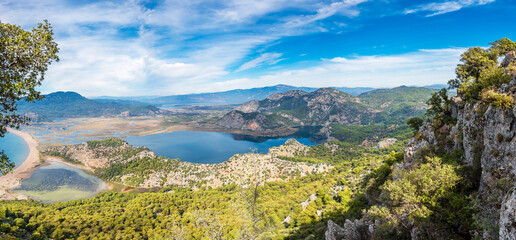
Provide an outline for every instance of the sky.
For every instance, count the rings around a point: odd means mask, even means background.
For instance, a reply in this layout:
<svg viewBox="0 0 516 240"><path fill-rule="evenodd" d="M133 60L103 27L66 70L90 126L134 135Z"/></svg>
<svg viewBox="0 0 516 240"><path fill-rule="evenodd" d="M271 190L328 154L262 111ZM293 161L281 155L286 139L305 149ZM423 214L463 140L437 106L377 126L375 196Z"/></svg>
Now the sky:
<svg viewBox="0 0 516 240"><path fill-rule="evenodd" d="M469 47L476 46L488 47L489 43L504 37L516 40L516 25L513 17L516 10L516 0L422 0L416 1L394 0L346 0L342 1L288 0L214 0L157 0L100 1L95 0L1 0L0 5L0 21L18 25L28 30L46 19L52 24L59 49L60 61L51 65L39 90L45 93L57 91L75 91L86 96L151 96L223 91L232 89L260 87L281 84L311 87L394 87L402 85L418 85L444 84L454 76L454 70L460 59L460 54Z"/></svg>

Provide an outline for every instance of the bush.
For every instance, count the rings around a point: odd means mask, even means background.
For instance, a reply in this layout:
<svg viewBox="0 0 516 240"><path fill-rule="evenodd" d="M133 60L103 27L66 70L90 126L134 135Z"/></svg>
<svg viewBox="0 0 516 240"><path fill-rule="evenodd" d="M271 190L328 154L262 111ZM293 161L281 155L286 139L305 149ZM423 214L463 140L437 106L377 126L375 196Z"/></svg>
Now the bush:
<svg viewBox="0 0 516 240"><path fill-rule="evenodd" d="M484 89L481 94L481 97L482 101L486 102L487 104L492 105L498 108L512 108L514 101L513 97L507 94L501 93L498 92L493 89Z"/></svg>
<svg viewBox="0 0 516 240"><path fill-rule="evenodd" d="M427 157L424 163L411 170L406 170L398 169L394 170L393 175L396 180L389 180L381 187L382 193L383 206L376 206L369 209L368 214L374 218L389 226L403 230L403 226L407 226L411 223L420 224L430 219L446 209L448 201L443 200L452 195L454 188L461 178L456 172L456 167L448 164L444 164L440 158L434 157Z"/></svg>
<svg viewBox="0 0 516 240"><path fill-rule="evenodd" d="M11 230L11 225L8 223L4 223L0 224L0 232L7 233L9 233Z"/></svg>
<svg viewBox="0 0 516 240"><path fill-rule="evenodd" d="M508 53L513 53L515 50L516 43L507 38L503 38L492 43L490 48L486 49L478 47L474 47L469 49L461 55L461 62L456 69L456 78L449 81L450 88L457 88L459 95L466 101L474 101L481 100L483 91L489 88L498 88L503 84L509 83L511 77L508 73L514 72L514 64L513 60L509 58L504 59L501 64L498 61L499 57L507 56Z"/></svg>
<svg viewBox="0 0 516 240"><path fill-rule="evenodd" d="M422 118L418 117L414 117L407 120L407 125L408 125L413 129L418 132L422 125L423 127L424 120Z"/></svg>

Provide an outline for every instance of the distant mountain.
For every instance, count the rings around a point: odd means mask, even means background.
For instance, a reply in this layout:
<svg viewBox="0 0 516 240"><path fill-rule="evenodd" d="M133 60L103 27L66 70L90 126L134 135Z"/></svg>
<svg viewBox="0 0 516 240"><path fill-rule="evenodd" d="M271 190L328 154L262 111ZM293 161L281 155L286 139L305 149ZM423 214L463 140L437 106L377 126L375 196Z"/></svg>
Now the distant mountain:
<svg viewBox="0 0 516 240"><path fill-rule="evenodd" d="M215 123L223 128L246 130L260 131L273 129L288 126L323 126L331 123L352 124L361 124L367 119L374 117L377 111L360 102L359 98L332 88L323 88L311 93L297 90L274 94L261 101L254 100L235 108Z"/></svg>
<svg viewBox="0 0 516 240"><path fill-rule="evenodd" d="M357 96L363 93L371 91L375 89L376 88L362 87L349 88L345 87L335 87L335 89L336 89L343 92L353 95L353 96Z"/></svg>
<svg viewBox="0 0 516 240"><path fill-rule="evenodd" d="M379 89L364 93L357 97L333 88L322 88L311 93L297 90L274 94L261 101L254 100L237 107L217 121L217 125L224 128L233 129L259 131L269 130L291 126L327 126L333 123L352 125L362 125L378 123L389 123L398 122L409 117L422 114L426 108L425 102L435 90L424 88L402 86L391 89Z"/></svg>
<svg viewBox="0 0 516 240"><path fill-rule="evenodd" d="M181 105L185 104L192 105L209 105L232 104L239 104L256 99L261 100L274 93L281 93L293 90L300 90L308 92L316 90L315 88L301 87L297 87L285 85L278 85L274 86L248 89L237 89L223 92L203 93L198 94L176 95L167 96L145 100L146 102L158 105L159 106Z"/></svg>
<svg viewBox="0 0 516 240"><path fill-rule="evenodd" d="M104 103L115 103L129 105L148 105L150 104L141 101L133 100L115 99L91 99L97 102Z"/></svg>
<svg viewBox="0 0 516 240"><path fill-rule="evenodd" d="M94 98L97 100L107 102L115 100L126 101L130 101L143 102L166 108L167 107L173 107L185 105L217 105L240 104L253 100L262 100L275 93L283 93L288 91L297 90L308 92L312 92L317 90L317 88L305 87L298 87L286 85L275 85L266 87L246 89L238 89L221 92L202 93L196 94L175 95L159 97L153 97L149 96L141 97L114 97L106 96ZM365 92L373 90L375 88L367 88L363 87L351 88L342 87L337 89L355 96Z"/></svg>
<svg viewBox="0 0 516 240"><path fill-rule="evenodd" d="M134 105L115 102L100 102L88 99L75 92L56 92L44 96L44 99L33 103L22 101L18 102L18 112L32 118L33 121L44 121L59 118L92 117L134 116L147 115L152 115L160 113L161 110L151 105Z"/></svg>
<svg viewBox="0 0 516 240"><path fill-rule="evenodd" d="M446 84L431 84L433 85L428 85L422 87L433 89L438 90L439 90L443 88L447 88L450 87Z"/></svg>

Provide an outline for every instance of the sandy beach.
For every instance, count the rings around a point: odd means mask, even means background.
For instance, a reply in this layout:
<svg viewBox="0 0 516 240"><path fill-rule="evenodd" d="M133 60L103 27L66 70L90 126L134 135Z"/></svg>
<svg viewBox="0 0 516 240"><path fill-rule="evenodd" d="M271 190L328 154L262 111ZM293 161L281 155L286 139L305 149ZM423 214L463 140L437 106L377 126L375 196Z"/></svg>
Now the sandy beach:
<svg viewBox="0 0 516 240"><path fill-rule="evenodd" d="M9 132L18 136L22 137L29 147L29 153L25 161L19 166L10 173L6 175L0 177L0 199L10 199L14 197L19 199L21 198L26 199L22 195L14 194L10 194L6 192L9 190L19 186L22 180L28 178L35 169L41 164L39 156L38 146L38 142L32 138L30 134L20 131L14 129L8 128Z"/></svg>

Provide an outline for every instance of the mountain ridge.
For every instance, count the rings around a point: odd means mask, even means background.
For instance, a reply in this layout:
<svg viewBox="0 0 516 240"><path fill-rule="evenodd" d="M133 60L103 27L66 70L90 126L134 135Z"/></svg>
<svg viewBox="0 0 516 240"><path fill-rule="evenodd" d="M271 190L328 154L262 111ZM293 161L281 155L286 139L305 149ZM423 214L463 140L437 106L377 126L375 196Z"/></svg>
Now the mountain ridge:
<svg viewBox="0 0 516 240"><path fill-rule="evenodd" d="M423 88L401 86L393 89L378 89L356 96L331 88L322 88L312 92L307 92L296 90L288 91L284 93L275 93L260 101L252 100L237 107L217 121L217 125L224 128L243 130L260 131L277 128L284 126L327 126L333 123L352 125L364 125L389 122L394 118L406 118L423 113L426 108L426 101L434 90ZM401 114L401 117L396 117Z"/></svg>

